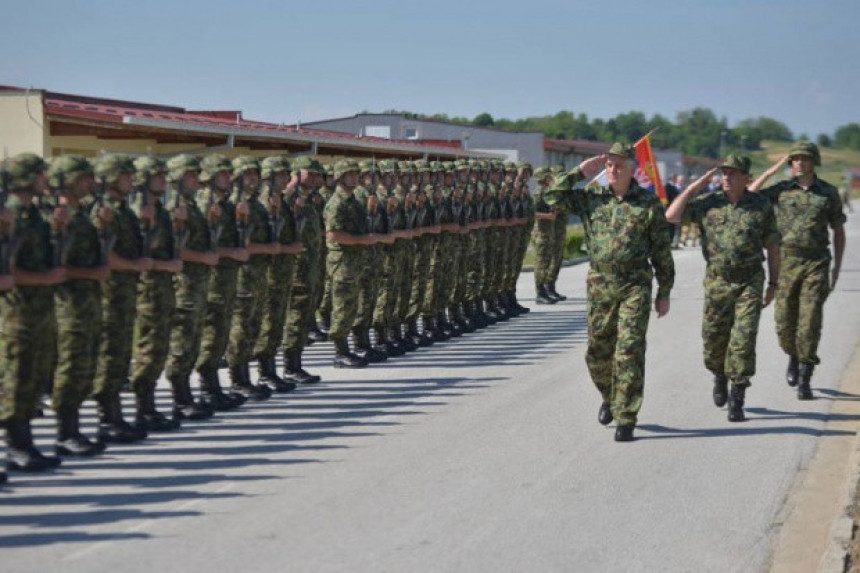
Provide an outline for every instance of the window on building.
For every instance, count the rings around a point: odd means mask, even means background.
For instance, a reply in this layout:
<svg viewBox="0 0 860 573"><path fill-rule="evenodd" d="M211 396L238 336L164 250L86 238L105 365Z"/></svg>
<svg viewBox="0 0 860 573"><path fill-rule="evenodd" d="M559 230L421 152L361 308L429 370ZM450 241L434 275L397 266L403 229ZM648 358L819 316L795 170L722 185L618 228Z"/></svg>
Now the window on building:
<svg viewBox="0 0 860 573"><path fill-rule="evenodd" d="M419 139L418 131L418 127L404 127L404 138L406 139L415 140Z"/></svg>
<svg viewBox="0 0 860 573"><path fill-rule="evenodd" d="M391 139L391 130L390 126L366 126L364 129L364 135L368 137L376 137L388 139Z"/></svg>

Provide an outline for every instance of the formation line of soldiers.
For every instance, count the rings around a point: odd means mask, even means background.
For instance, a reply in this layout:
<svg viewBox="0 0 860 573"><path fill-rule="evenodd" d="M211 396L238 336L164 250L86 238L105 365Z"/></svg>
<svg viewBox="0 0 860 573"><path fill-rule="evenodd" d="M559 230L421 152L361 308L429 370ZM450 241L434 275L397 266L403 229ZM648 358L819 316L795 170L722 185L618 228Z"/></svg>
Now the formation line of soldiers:
<svg viewBox="0 0 860 573"><path fill-rule="evenodd" d="M7 470L40 471L59 466L61 456L95 456L111 442L128 443L144 439L149 433L177 429L183 419L197 420L321 379L302 368L303 349L325 335L335 344L335 367L363 367L527 312L514 293L535 217L527 186L533 170L529 164L494 161L414 162L340 160L330 173L313 157L241 157L180 155L167 159L106 154L92 162L73 154L46 161L34 154L20 154L4 162L0 216L0 377L0 420L7 437ZM57 423L56 456L45 455L34 446L30 424L48 387ZM98 435L92 440L81 432L79 410L89 396L98 404ZM171 385L174 407L169 417L155 409L155 386L163 371ZM128 380L136 399L134 424L123 417L119 391ZM226 357L231 386L223 389L217 371ZM200 399L193 396L190 381L195 370L200 377ZM252 381L248 364L258 361L259 379ZM275 357L283 351L284 372L278 375ZM327 333L317 331L317 313Z"/></svg>
<svg viewBox="0 0 860 573"><path fill-rule="evenodd" d="M668 314L675 273L666 224L680 222L685 213L700 231L706 268L702 332L705 366L713 375L713 402L718 408L728 404L728 421L744 422L744 400L756 367L756 341L762 307L775 300L775 318L779 345L788 357L785 381L796 389L798 400L812 400L811 377L817 363L825 302L838 280L845 247L845 217L837 188L818 178L814 168L822 163L817 145L802 140L793 145L787 155L751 182L750 158L732 155L686 188L665 211L656 196L640 188L634 179L635 155L631 146L615 142L607 154L586 160L570 172L557 175L548 193L548 203L561 205L582 218L590 259L587 287L588 346L585 358L592 380L603 398L597 415L600 425L617 421L615 441L631 441L643 399L646 335L652 301L652 284L656 278L657 290L652 302L658 317ZM596 174L605 165L608 185L580 190L575 184ZM788 164L792 177L763 189L764 183ZM721 175L721 189L699 195L718 170ZM762 264L767 261L767 278Z"/></svg>

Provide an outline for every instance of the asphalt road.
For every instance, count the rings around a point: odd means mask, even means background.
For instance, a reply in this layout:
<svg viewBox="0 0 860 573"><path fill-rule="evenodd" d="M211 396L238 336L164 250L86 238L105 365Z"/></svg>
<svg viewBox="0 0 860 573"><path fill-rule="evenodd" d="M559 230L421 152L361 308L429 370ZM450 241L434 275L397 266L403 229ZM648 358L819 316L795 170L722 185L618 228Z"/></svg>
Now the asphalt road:
<svg viewBox="0 0 860 573"><path fill-rule="evenodd" d="M823 428L833 401L859 398L836 390L843 370L860 339L860 249L858 216L852 216L841 282L826 307L823 362L814 375L815 402L799 402L782 380L785 359L776 345L772 308L765 309L759 341L759 372L748 394L748 422L731 425L711 401L711 379L702 366L700 333L703 263L697 248L675 251L678 274L670 315L658 321L653 314L648 340L646 395L634 444L615 444L612 429L597 425L598 398L585 369L584 264L564 269L558 287L572 298L552 307L533 305L532 274L522 275L520 292L533 313L365 370L333 370L329 343L312 347L306 360L325 382L150 440L143 445L111 448L103 458L68 462L52 475L14 475L0 494L0 570L11 573L121 571L125 573L189 571L753 571L766 569L788 491L818 444L834 433ZM54 436L48 420L38 421L37 440L47 448ZM159 400L166 406L169 397L162 383ZM92 430L93 412L87 409L87 425Z"/></svg>

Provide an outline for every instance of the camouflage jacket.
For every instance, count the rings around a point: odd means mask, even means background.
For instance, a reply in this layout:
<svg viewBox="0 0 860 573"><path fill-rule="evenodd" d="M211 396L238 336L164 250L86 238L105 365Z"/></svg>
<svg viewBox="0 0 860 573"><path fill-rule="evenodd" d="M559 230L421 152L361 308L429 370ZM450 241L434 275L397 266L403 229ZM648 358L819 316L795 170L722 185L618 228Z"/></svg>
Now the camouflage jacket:
<svg viewBox="0 0 860 573"><path fill-rule="evenodd" d="M4 207L15 214L15 233L18 243L14 256L14 267L21 270L33 272L48 272L54 267L50 225L43 217L38 205L24 202L14 194L10 194Z"/></svg>
<svg viewBox="0 0 860 573"><path fill-rule="evenodd" d="M297 239L302 241L305 251L300 255L309 260L315 260L320 254L324 245L324 233L319 213L311 197L312 190L301 187L288 198L287 202L297 223ZM304 201L303 207L299 210L296 203L300 196Z"/></svg>
<svg viewBox="0 0 860 573"><path fill-rule="evenodd" d="M367 226L366 213L354 195L338 185L335 192L327 203L324 212L326 231L341 231L356 235L367 235ZM329 251L354 251L361 248L361 246L344 246L326 237L326 245Z"/></svg>
<svg viewBox="0 0 860 573"><path fill-rule="evenodd" d="M153 259L162 260L172 260L176 254L175 249L175 240L172 221L170 213L165 209L161 200L150 196L150 204L153 208L154 214L153 224L151 232L150 249L150 255ZM139 218L143 207L142 195L138 194L132 208ZM142 224L140 229L144 230Z"/></svg>
<svg viewBox="0 0 860 573"><path fill-rule="evenodd" d="M240 245L240 239L237 226L235 204L230 200L229 195L225 193L224 197L220 199L217 198L217 194L213 189L207 188L202 190L198 197L198 205L200 209L204 213L208 211L210 203L219 205L221 212L217 223L220 227L220 235L216 246L226 248L236 248L245 245Z"/></svg>
<svg viewBox="0 0 860 573"><path fill-rule="evenodd" d="M92 268L100 266L102 262L101 251L101 245L97 229L91 220L86 209L82 207L76 208L68 206L69 220L66 237L65 264L71 267L80 268Z"/></svg>
<svg viewBox="0 0 860 573"><path fill-rule="evenodd" d="M185 244L185 248L196 252L209 252L213 250L212 239L207 219L194 199L177 194L167 205L167 211L172 212L175 208L184 207L186 211L185 229L187 233L187 239Z"/></svg>
<svg viewBox="0 0 860 573"><path fill-rule="evenodd" d="M802 249L821 258L830 258L828 228L840 229L846 221L838 191L835 187L816 177L812 185L807 190L803 189L795 179L787 180L761 190L760 193L771 200L776 208L777 225L782 237L784 247Z"/></svg>
<svg viewBox="0 0 860 573"><path fill-rule="evenodd" d="M105 223L108 234L116 238L112 251L124 259L137 259L143 256L143 247L140 221L137 216L128 205L125 199L106 197L104 202L105 206L113 210L113 219L109 222ZM99 203L95 202L92 207L91 218L94 223L98 224L98 217Z"/></svg>
<svg viewBox="0 0 860 573"><path fill-rule="evenodd" d="M618 276L626 276L641 272L649 272L652 267L658 284L657 298L667 298L674 283L674 267L664 210L658 198L640 187L633 179L624 197L619 199L610 186L600 187L593 189L572 189L573 184L584 179L577 167L571 172L557 177L551 189L553 194L564 199L574 213L582 219L592 268Z"/></svg>
<svg viewBox="0 0 860 573"><path fill-rule="evenodd" d="M727 269L760 265L763 259L763 248L780 243L780 238L773 209L769 201L765 198L750 192L745 192L737 204L731 202L724 191L716 191L696 198L686 207L691 221L697 223L702 231L702 246L703 254L709 265L716 268Z"/></svg>

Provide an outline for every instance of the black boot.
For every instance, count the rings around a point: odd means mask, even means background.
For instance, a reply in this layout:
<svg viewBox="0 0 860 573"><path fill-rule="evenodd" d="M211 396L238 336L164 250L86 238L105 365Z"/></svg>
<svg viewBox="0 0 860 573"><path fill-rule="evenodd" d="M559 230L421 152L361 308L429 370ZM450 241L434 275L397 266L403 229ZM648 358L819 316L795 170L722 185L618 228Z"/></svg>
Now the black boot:
<svg viewBox="0 0 860 573"><path fill-rule="evenodd" d="M787 384L791 387L797 386L799 377L799 363L796 357L790 355L786 373L786 380Z"/></svg>
<svg viewBox="0 0 860 573"><path fill-rule="evenodd" d="M201 378L202 401L204 405L216 412L233 410L245 403L246 399L243 395L232 392L226 393L222 390L217 369L203 367L198 370Z"/></svg>
<svg viewBox="0 0 860 573"><path fill-rule="evenodd" d="M730 393L728 403L728 421L733 422L741 422L746 420L745 415L743 410L745 397L745 391L746 387L735 384L733 384L730 389Z"/></svg>
<svg viewBox="0 0 860 573"><path fill-rule="evenodd" d="M480 302L476 300L472 300L468 303L470 311L469 317L472 321L473 325L478 329L485 328L488 324L486 318L483 314L483 310Z"/></svg>
<svg viewBox="0 0 860 573"><path fill-rule="evenodd" d="M355 351L352 353L357 357L365 360L369 363L378 363L387 360L387 356L376 351L372 346L368 329L360 327L352 329Z"/></svg>
<svg viewBox="0 0 860 573"><path fill-rule="evenodd" d="M170 381L174 403L172 414L174 419L179 420L187 419L192 420L200 420L207 419L213 416L214 412L209 407L195 401L191 390L189 378L185 377L173 377Z"/></svg>
<svg viewBox="0 0 860 573"><path fill-rule="evenodd" d="M614 440L617 442L629 442L634 440L634 425L617 425Z"/></svg>
<svg viewBox="0 0 860 573"><path fill-rule="evenodd" d="M231 382L231 389L235 392L241 394L251 401L266 401L271 395L270 391L264 389L260 386L255 385L250 382L247 369L247 363L229 366L229 374Z"/></svg>
<svg viewBox="0 0 860 573"><path fill-rule="evenodd" d="M367 361L358 357L350 352L347 338L344 337L340 338L332 338L335 348L335 355L333 364L335 368L362 368L368 365Z"/></svg>
<svg viewBox="0 0 860 573"><path fill-rule="evenodd" d="M132 443L145 439L148 435L146 429L133 426L125 421L122 415L122 410L119 395L98 400L98 408L99 422L97 440L106 443Z"/></svg>
<svg viewBox="0 0 860 573"><path fill-rule="evenodd" d="M457 305L449 308L449 313L456 328L457 328L463 333L471 333L475 331L475 327L474 326L461 305Z"/></svg>
<svg viewBox="0 0 860 573"><path fill-rule="evenodd" d="M499 295L495 295L490 298L490 300L494 310L498 316L498 320L502 322L506 321L510 319L512 315L508 309L504 305L503 298Z"/></svg>
<svg viewBox="0 0 860 573"><path fill-rule="evenodd" d="M511 303L520 315L529 313L531 309L520 304L517 299L516 290L509 292Z"/></svg>
<svg viewBox="0 0 860 573"><path fill-rule="evenodd" d="M416 318L411 318L406 320L406 330L405 339L408 340L417 347L424 347L428 346L427 342L418 331L417 320Z"/></svg>
<svg viewBox="0 0 860 573"><path fill-rule="evenodd" d="M422 337L424 340L424 346L429 346L436 342L436 328L437 328L435 319L430 315L423 315L422 320L423 326Z"/></svg>
<svg viewBox="0 0 860 573"><path fill-rule="evenodd" d="M175 430L180 427L180 420L169 418L157 411L155 401L154 388L145 391L140 395L136 395L136 405L135 426L147 432L167 432Z"/></svg>
<svg viewBox="0 0 860 573"><path fill-rule="evenodd" d="M799 365L798 376L799 380L797 388L797 396L799 400L812 400L814 397L810 385L812 375L814 368L814 364L808 363L800 363Z"/></svg>
<svg viewBox="0 0 860 573"><path fill-rule="evenodd" d="M614 418L611 409L610 404L605 401L601 404L598 415L598 420L601 425L607 425L611 423Z"/></svg>
<svg viewBox="0 0 860 573"><path fill-rule="evenodd" d="M445 330L444 323L444 318L437 314L437 315L431 318L431 321L433 326L432 333L434 342L443 342L449 340L451 337L449 332Z"/></svg>
<svg viewBox="0 0 860 573"><path fill-rule="evenodd" d="M328 338L327 334L321 330L315 323L308 331L307 335L308 339L308 345L311 345L316 342L325 342Z"/></svg>
<svg viewBox="0 0 860 573"><path fill-rule="evenodd" d="M408 338L402 335L402 325L398 324L394 329L394 334L396 340L404 351L409 352L417 350L418 345Z"/></svg>
<svg viewBox="0 0 860 573"><path fill-rule="evenodd" d="M295 383L286 381L277 374L276 360L274 356L269 357L257 356L258 366L258 381L260 385L265 385L276 393L287 393L297 388Z"/></svg>
<svg viewBox="0 0 860 573"><path fill-rule="evenodd" d="M479 301L479 307L483 309L483 313L486 318L487 324L493 324L497 323L500 319L499 315L494 308L492 303L488 300L484 301Z"/></svg>
<svg viewBox="0 0 860 573"><path fill-rule="evenodd" d="M302 351L297 349L285 350L284 351L285 376L299 384L313 384L321 381L321 377L317 375L312 375L303 369L302 364Z"/></svg>
<svg viewBox="0 0 860 573"><path fill-rule="evenodd" d="M384 328L380 326L375 326L370 329L367 336L369 336L371 331L375 337L376 343L372 347L377 353L386 359L390 356L388 353L388 347L385 338Z"/></svg>
<svg viewBox="0 0 860 573"><path fill-rule="evenodd" d="M548 285L547 291L550 296L554 298L558 301L562 301L567 300L567 297L557 292L556 287L556 282L554 281Z"/></svg>
<svg viewBox="0 0 860 573"><path fill-rule="evenodd" d="M6 423L6 432L7 454L6 469L31 472L39 472L57 468L61 463L60 457L44 456L34 445L32 437L30 420L11 420Z"/></svg>
<svg viewBox="0 0 860 573"><path fill-rule="evenodd" d="M449 321L444 311L437 312L436 320L437 328L442 331L443 335L449 339L461 335L457 331L453 324Z"/></svg>
<svg viewBox="0 0 860 573"><path fill-rule="evenodd" d="M536 292L536 303L544 305L545 304L552 305L559 301L550 295L547 291L547 285L537 285Z"/></svg>
<svg viewBox="0 0 860 573"><path fill-rule="evenodd" d="M715 375L713 383L713 400L715 405L720 408L724 406L728 399L728 381L725 375Z"/></svg>
<svg viewBox="0 0 860 573"><path fill-rule="evenodd" d="M325 335L327 336L329 334L331 327L331 313L327 313L322 315L320 319L317 322L317 329Z"/></svg>
<svg viewBox="0 0 860 573"><path fill-rule="evenodd" d="M386 353L390 356L401 356L405 354L405 350L397 338L397 334L394 328L387 328L385 337L386 343Z"/></svg>
<svg viewBox="0 0 860 573"><path fill-rule="evenodd" d="M105 445L98 441L92 442L80 433L79 418L79 411L75 409L56 411L57 423L57 437L55 446L56 456L91 457L99 454L105 451Z"/></svg>

